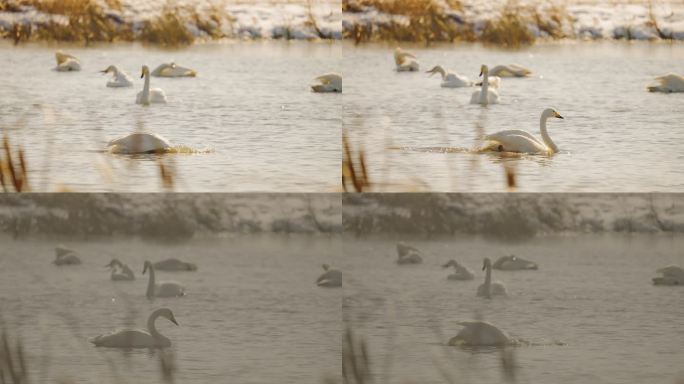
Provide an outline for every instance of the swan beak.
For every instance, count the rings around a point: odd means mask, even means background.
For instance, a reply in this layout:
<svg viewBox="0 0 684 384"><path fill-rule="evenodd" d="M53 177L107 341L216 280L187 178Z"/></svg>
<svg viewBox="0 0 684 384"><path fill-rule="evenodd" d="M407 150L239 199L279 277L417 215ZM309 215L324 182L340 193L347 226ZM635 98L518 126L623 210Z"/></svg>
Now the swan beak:
<svg viewBox="0 0 684 384"><path fill-rule="evenodd" d="M144 72L145 71L141 72L141 76L140 77L141 79L144 78Z"/></svg>
<svg viewBox="0 0 684 384"><path fill-rule="evenodd" d="M481 77L483 74L482 70L479 75Z"/></svg>
<svg viewBox="0 0 684 384"><path fill-rule="evenodd" d="M101 73L105 74L109 71L105 69L105 70L98 71Z"/></svg>
<svg viewBox="0 0 684 384"><path fill-rule="evenodd" d="M483 269L483 272L486 268L486 264L483 263L482 271Z"/></svg>
<svg viewBox="0 0 684 384"><path fill-rule="evenodd" d="M176 321L175 317L171 317L173 318L169 319L171 322L178 326L179 326L178 322Z"/></svg>
<svg viewBox="0 0 684 384"><path fill-rule="evenodd" d="M559 114L558 113L556 117L562 119L564 119L564 117Z"/></svg>

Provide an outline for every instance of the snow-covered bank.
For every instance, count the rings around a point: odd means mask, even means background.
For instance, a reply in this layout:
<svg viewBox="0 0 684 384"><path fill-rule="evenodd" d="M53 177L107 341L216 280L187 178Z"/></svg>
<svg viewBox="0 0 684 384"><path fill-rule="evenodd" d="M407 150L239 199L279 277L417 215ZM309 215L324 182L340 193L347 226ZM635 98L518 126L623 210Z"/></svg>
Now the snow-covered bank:
<svg viewBox="0 0 684 384"><path fill-rule="evenodd" d="M649 233L659 232L672 233L684 233L684 195L676 194L364 194L360 195L345 195L343 206L343 223L345 231L356 235L373 234L410 234L432 236L458 234L477 234L501 238L526 238L544 234L622 232Z"/></svg>

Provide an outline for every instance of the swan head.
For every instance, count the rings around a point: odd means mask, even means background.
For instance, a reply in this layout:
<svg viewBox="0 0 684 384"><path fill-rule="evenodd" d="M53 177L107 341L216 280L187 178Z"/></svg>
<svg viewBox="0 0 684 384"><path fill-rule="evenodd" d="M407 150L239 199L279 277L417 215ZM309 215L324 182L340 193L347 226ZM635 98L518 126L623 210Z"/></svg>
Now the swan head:
<svg viewBox="0 0 684 384"><path fill-rule="evenodd" d="M110 263L104 266L106 267L113 268L118 265L119 266L123 265L122 264L117 258L113 258Z"/></svg>
<svg viewBox="0 0 684 384"><path fill-rule="evenodd" d="M142 68L141 74L140 78L142 78L146 75L149 75L150 71L149 72L149 67L147 65L143 65Z"/></svg>
<svg viewBox="0 0 684 384"><path fill-rule="evenodd" d="M322 264L322 269L323 267L324 271L328 271L330 267L329 266L328 264Z"/></svg>
<svg viewBox="0 0 684 384"><path fill-rule="evenodd" d="M479 75L480 76L482 76L488 74L488 66L484 64L482 65L481 66L481 71Z"/></svg>
<svg viewBox="0 0 684 384"><path fill-rule="evenodd" d="M434 75L436 73L443 73L444 71L443 67L440 66L442 65L437 65L431 69L427 71L426 72L426 73L430 73L430 76Z"/></svg>
<svg viewBox="0 0 684 384"><path fill-rule="evenodd" d="M152 314L159 317L163 317L170 321L176 325L179 326L179 324L175 318L175 317L171 309L167 308L161 308L157 310Z"/></svg>
<svg viewBox="0 0 684 384"><path fill-rule="evenodd" d="M447 268L451 266L458 267L458 263L454 260L450 260L445 264L441 267L446 268Z"/></svg>
<svg viewBox="0 0 684 384"><path fill-rule="evenodd" d="M119 72L118 71L117 67L114 65L110 65L104 70L100 71L101 73L106 74L110 72L115 73Z"/></svg>
<svg viewBox="0 0 684 384"><path fill-rule="evenodd" d="M145 274L148 269L152 269L152 266L151 262L147 261L144 262L144 267L142 273L143 274Z"/></svg>
<svg viewBox="0 0 684 384"><path fill-rule="evenodd" d="M482 271L483 269L483 271L488 268L486 267L491 267L491 260L488 258L484 258L483 263Z"/></svg>
<svg viewBox="0 0 684 384"><path fill-rule="evenodd" d="M551 117L562 119L564 119L564 117L559 114L555 109L551 108L548 108L544 110L542 114L542 118L547 119Z"/></svg>

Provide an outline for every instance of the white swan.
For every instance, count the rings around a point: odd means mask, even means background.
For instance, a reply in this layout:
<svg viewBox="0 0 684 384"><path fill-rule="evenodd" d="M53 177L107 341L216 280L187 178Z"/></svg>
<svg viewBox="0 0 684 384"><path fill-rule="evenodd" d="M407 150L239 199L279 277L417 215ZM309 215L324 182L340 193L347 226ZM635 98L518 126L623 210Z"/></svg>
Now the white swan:
<svg viewBox="0 0 684 384"><path fill-rule="evenodd" d="M150 75L157 77L195 77L198 73L194 70L180 66L173 62L161 64L152 71Z"/></svg>
<svg viewBox="0 0 684 384"><path fill-rule="evenodd" d="M494 89L490 89L489 84L488 66L482 64L481 69L480 76L483 76L482 86L481 89L476 91L472 94L470 103L483 105L494 104L498 103L498 92Z"/></svg>
<svg viewBox="0 0 684 384"><path fill-rule="evenodd" d="M167 338L159 333L155 326L155 322L158 317L165 318L178 326L179 325L170 309L166 308L161 308L152 312L147 321L147 330L135 329L120 330L98 336L89 340L97 347L124 348L165 348L171 346L171 341Z"/></svg>
<svg viewBox="0 0 684 384"><path fill-rule="evenodd" d="M490 323L482 321L466 321L457 323L465 327L454 337L449 340L448 345L455 346L502 346L512 344L513 340L506 333Z"/></svg>
<svg viewBox="0 0 684 384"><path fill-rule="evenodd" d="M60 50L58 50L55 54L57 65L56 70L60 72L75 71L81 71L81 65L78 59L71 55L65 53Z"/></svg>
<svg viewBox="0 0 684 384"><path fill-rule="evenodd" d="M141 78L145 77L143 90L138 93L136 97L136 103L139 104L148 105L151 103L166 103L167 101L164 91L159 88L154 88L150 89L150 75L149 68L145 65L143 65L142 68Z"/></svg>
<svg viewBox="0 0 684 384"><path fill-rule="evenodd" d="M430 77L436 73L440 73L442 78L441 87L449 88L468 87L473 85L473 82L466 77L458 74L451 71L445 70L441 65L437 65L430 70L425 73L430 73Z"/></svg>
<svg viewBox="0 0 684 384"><path fill-rule="evenodd" d="M497 76L488 76L488 82L489 88L494 89L499 90L501 86L501 78ZM479 86L481 87L483 83L482 81L475 83L475 86Z"/></svg>
<svg viewBox="0 0 684 384"><path fill-rule="evenodd" d="M114 281L129 281L136 280L133 271L127 266L129 265L123 264L119 259L114 258L110 263L105 266L111 268L111 273L110 278ZM117 270L118 267L120 271Z"/></svg>
<svg viewBox="0 0 684 384"><path fill-rule="evenodd" d="M311 85L312 91L319 93L327 93L342 92L342 78L340 74L334 73L328 73L317 77L313 80L317 83Z"/></svg>
<svg viewBox="0 0 684 384"><path fill-rule="evenodd" d="M420 251L413 247L402 243L398 243L396 247L397 248L398 258L397 263L401 265L406 264L418 264L422 263L422 258L420 255Z"/></svg>
<svg viewBox="0 0 684 384"><path fill-rule="evenodd" d="M504 77L525 77L531 74L530 70L526 68L516 64L511 64L507 65L498 65L491 69L491 75L495 76Z"/></svg>
<svg viewBox="0 0 684 384"><path fill-rule="evenodd" d="M479 286L477 292L477 296L481 297L490 298L495 295L506 296L506 291L505 287L502 283L498 282L491 283L491 273L492 267L490 258L485 258L483 264L483 270L486 270L485 282Z"/></svg>
<svg viewBox="0 0 684 384"><path fill-rule="evenodd" d="M178 259L174 258L168 258L170 259L163 260L152 264L155 270L176 271L196 271L197 267L195 263L184 262Z"/></svg>
<svg viewBox="0 0 684 384"><path fill-rule="evenodd" d="M322 267L325 271L316 281L316 285L323 287L342 287L342 274L340 270L331 269L327 264L323 264Z"/></svg>
<svg viewBox="0 0 684 384"><path fill-rule="evenodd" d="M55 251L56 257L53 263L58 266L69 265L80 265L82 260L77 256L76 252L70 249L64 247L60 245L60 246L55 247Z"/></svg>
<svg viewBox="0 0 684 384"><path fill-rule="evenodd" d="M145 261L144 265L143 274L145 274L149 269L149 277L146 295L148 299L155 297L176 297L185 295L185 288L177 282L163 282L155 283L155 269L149 261Z"/></svg>
<svg viewBox="0 0 684 384"><path fill-rule="evenodd" d="M668 285L672 286L677 285L684 285L684 269L677 266L673 265L656 270L663 276L659 277L652 278L654 285Z"/></svg>
<svg viewBox="0 0 684 384"><path fill-rule="evenodd" d="M401 48L397 47L394 53L394 58L396 66L396 70L399 72L414 71L419 71L419 64L415 56L411 53L402 50Z"/></svg>
<svg viewBox="0 0 684 384"><path fill-rule="evenodd" d="M684 77L680 75L671 73L654 78L657 84L647 86L648 91L653 92L662 92L666 93L679 92L684 92Z"/></svg>
<svg viewBox="0 0 684 384"><path fill-rule="evenodd" d="M483 149L494 148L502 152L514 152L534 154L542 154L551 155L556 153L560 150L551 139L547 132L546 123L549 117L564 119L558 112L551 108L547 108L542 112L540 120L541 141L528 132L521 130L506 130L485 136L485 139L491 143Z"/></svg>
<svg viewBox="0 0 684 384"><path fill-rule="evenodd" d="M114 65L111 65L101 72L104 74L111 73L113 74L113 78L109 80L106 84L107 87L129 87L133 85L131 78L123 71L118 69L118 67Z"/></svg>
<svg viewBox="0 0 684 384"><path fill-rule="evenodd" d="M447 276L447 280L460 280L458 281L467 280L474 280L474 275L469 269L452 259L442 266L443 268L447 268L453 265L454 269L454 273Z"/></svg>
<svg viewBox="0 0 684 384"><path fill-rule="evenodd" d="M143 154L162 153L166 152L172 148L172 144L166 139L160 135L149 133L134 133L109 141L107 145L110 152L120 154Z"/></svg>
<svg viewBox="0 0 684 384"><path fill-rule="evenodd" d="M535 263L518 257L514 255L500 257L493 265L493 269L502 270L537 270L539 266Z"/></svg>

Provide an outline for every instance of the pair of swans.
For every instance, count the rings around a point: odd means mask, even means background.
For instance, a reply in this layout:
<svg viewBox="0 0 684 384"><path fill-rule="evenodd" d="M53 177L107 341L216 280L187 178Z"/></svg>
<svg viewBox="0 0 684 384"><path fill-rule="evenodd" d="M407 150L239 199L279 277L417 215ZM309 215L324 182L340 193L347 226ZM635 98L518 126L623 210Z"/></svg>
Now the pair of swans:
<svg viewBox="0 0 684 384"><path fill-rule="evenodd" d="M311 86L313 92L320 93L342 93L342 78L340 74L334 73L328 73L317 77L314 80L315 83Z"/></svg>
<svg viewBox="0 0 684 384"><path fill-rule="evenodd" d="M55 248L56 259L52 262L57 266L72 265L80 265L82 260L77 256L76 252L72 250L60 245Z"/></svg>
<svg viewBox="0 0 684 384"><path fill-rule="evenodd" d="M163 90L159 88L154 88L150 89L150 72L148 66L143 64L142 69L141 78L144 78L144 85L143 90L138 93L136 97L136 104L148 105L152 103L166 103L167 101L166 96Z"/></svg>
<svg viewBox="0 0 684 384"><path fill-rule="evenodd" d="M143 275L149 270L149 278L146 292L146 296L149 300L155 297L177 297L185 295L185 288L180 284L176 282L156 282L155 275L155 269L151 262L145 260L143 271Z"/></svg>
<svg viewBox="0 0 684 384"><path fill-rule="evenodd" d="M469 280L474 280L474 275L469 269L452 259L442 266L443 268L454 267L454 273L447 276L447 280L456 280L460 281Z"/></svg>
<svg viewBox="0 0 684 384"><path fill-rule="evenodd" d="M104 74L112 73L113 77L106 84L107 87L112 87L116 88L121 87L132 87L133 83L130 77L125 72L121 70L115 65L111 65L100 72Z"/></svg>
<svg viewBox="0 0 684 384"><path fill-rule="evenodd" d="M133 271L126 265L119 260L115 258L113 258L110 263L104 266L111 269L111 273L110 278L114 281L131 281L136 280Z"/></svg>
<svg viewBox="0 0 684 384"><path fill-rule="evenodd" d="M414 72L419 70L419 64L417 60L416 56L409 52L403 51L401 48L397 47L394 53L394 58L397 72Z"/></svg>
<svg viewBox="0 0 684 384"><path fill-rule="evenodd" d="M316 280L316 284L321 287L342 287L342 275L341 271L330 268L328 264L323 264L322 266L324 273Z"/></svg>
<svg viewBox="0 0 684 384"><path fill-rule="evenodd" d="M155 324L157 318L162 317L168 320L177 326L179 325L172 311L167 308L161 308L152 312L148 318L146 330L136 329L128 329L115 331L95 337L89 340L97 347L122 348L165 348L171 346L171 341L157 331Z"/></svg>
<svg viewBox="0 0 684 384"><path fill-rule="evenodd" d="M664 285L673 286L684 285L684 269L677 266L672 265L670 266L658 269L656 272L660 273L663 276L653 278L652 280L654 285Z"/></svg>
<svg viewBox="0 0 684 384"><path fill-rule="evenodd" d="M493 269L504 270L537 270L539 266L535 263L518 257L514 255L500 257L493 265Z"/></svg>
<svg viewBox="0 0 684 384"><path fill-rule="evenodd" d="M71 55L58 50L55 54L57 65L55 69L56 71L60 72L81 71L81 65L78 59Z"/></svg>
<svg viewBox="0 0 684 384"><path fill-rule="evenodd" d="M656 83L647 87L649 92L660 92L667 93L680 92L684 92L684 76L679 75L674 73L670 73L655 78Z"/></svg>
<svg viewBox="0 0 684 384"><path fill-rule="evenodd" d="M505 296L507 295L505 286L500 282L491 282L491 276L492 264L490 258L484 258L482 270L486 271L485 279L484 283L479 286L477 290L477 297L483 297L489 299L493 296Z"/></svg>
<svg viewBox="0 0 684 384"><path fill-rule="evenodd" d="M401 265L412 264L418 264L422 263L422 258L419 250L411 246L407 245L403 243L398 243L396 247L398 255L397 264Z"/></svg>
<svg viewBox="0 0 684 384"><path fill-rule="evenodd" d="M541 140L524 130L505 130L485 136L484 139L490 142L481 150L494 150L500 152L512 152L532 154L536 154L553 155L559 151L557 145L553 142L548 134L546 125L548 118L552 118L564 119L558 112L551 108L547 108L541 113L540 124Z"/></svg>

